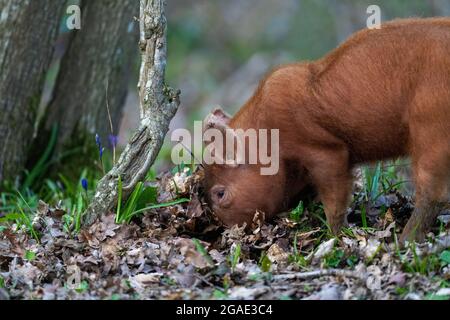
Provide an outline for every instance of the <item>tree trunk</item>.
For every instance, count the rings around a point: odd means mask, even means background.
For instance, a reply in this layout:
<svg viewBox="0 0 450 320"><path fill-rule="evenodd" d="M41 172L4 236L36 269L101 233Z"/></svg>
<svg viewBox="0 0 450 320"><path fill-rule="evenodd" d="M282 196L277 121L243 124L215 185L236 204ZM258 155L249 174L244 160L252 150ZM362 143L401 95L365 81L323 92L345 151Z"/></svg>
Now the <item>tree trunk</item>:
<svg viewBox="0 0 450 320"><path fill-rule="evenodd" d="M32 0L0 0L0 110L1 114L0 121L0 182L4 179L14 179L23 168L33 134L33 128L37 110L40 100L46 72L50 63L64 7L66 1L42 0L38 1Z"/></svg>
<svg viewBox="0 0 450 320"><path fill-rule="evenodd" d="M121 177L123 187L122 191L124 196L128 195L140 180L144 179L159 152L171 120L179 107L179 91L175 91L165 85L166 52L167 48L166 37L166 20L164 12L164 0L140 0L140 38L139 43L142 58L138 88L140 93L140 105L141 123L140 127L131 139L122 154L117 164L99 181L95 195L84 216L84 226L92 224L98 216L107 212L116 206L118 197L118 177Z"/></svg>
<svg viewBox="0 0 450 320"><path fill-rule="evenodd" d="M104 139L111 133L107 104L109 108L111 116L113 131L117 134L121 112L128 90L129 76L133 60L138 54L137 46L138 36L134 19L139 13L139 2L135 0L131 1L111 0L83 0L81 6L82 15L81 22L81 29L75 32L62 60L52 99L48 107L45 131L49 131L56 122L59 127L58 140L55 151L58 155L65 146L74 144L81 145L88 139L93 142L96 133ZM71 137L76 137L77 141L72 141Z"/></svg>

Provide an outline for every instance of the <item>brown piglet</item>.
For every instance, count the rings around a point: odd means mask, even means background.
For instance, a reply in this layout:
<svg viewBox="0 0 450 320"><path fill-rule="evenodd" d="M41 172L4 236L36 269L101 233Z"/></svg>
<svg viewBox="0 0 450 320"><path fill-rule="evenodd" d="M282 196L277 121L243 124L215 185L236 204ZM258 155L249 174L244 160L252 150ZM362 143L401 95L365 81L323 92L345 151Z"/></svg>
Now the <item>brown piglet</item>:
<svg viewBox="0 0 450 320"><path fill-rule="evenodd" d="M352 189L352 169L359 164L401 157L411 157L416 192L415 209L402 234L401 240L422 240L432 226L444 204L448 201L450 174L450 19L444 18L398 20L383 24L381 29L364 30L357 33L325 57L316 61L290 64L276 68L261 81L256 91L235 116L231 118L220 109L214 110L204 121L204 130L211 128L224 132L228 129L279 129L279 171L274 175L261 175L262 163L219 164L205 164L205 190L212 210L227 225L251 223L256 211L264 212L266 219L295 205L303 196L305 189L314 188L323 204L327 220L333 232L337 235L346 221L346 213Z"/></svg>

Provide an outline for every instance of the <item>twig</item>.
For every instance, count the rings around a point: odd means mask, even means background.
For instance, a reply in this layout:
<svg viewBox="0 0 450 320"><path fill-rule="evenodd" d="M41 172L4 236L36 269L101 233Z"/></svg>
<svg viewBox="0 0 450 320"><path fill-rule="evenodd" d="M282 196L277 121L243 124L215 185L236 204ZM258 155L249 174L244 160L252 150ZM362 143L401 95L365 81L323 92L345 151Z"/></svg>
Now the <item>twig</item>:
<svg viewBox="0 0 450 320"><path fill-rule="evenodd" d="M194 274L194 277L203 282L209 286L219 290L221 291L225 290L224 289L220 287L213 284L204 277L200 275L196 274Z"/></svg>
<svg viewBox="0 0 450 320"><path fill-rule="evenodd" d="M108 116L110 127L111 134L113 137L112 145L113 151L113 165L115 165L116 161L116 147L114 139L114 131L112 121L109 104L108 98L108 94L109 82L107 78L106 83L105 92L106 104Z"/></svg>
<svg viewBox="0 0 450 320"><path fill-rule="evenodd" d="M279 281L292 280L296 279L303 280L326 276L337 276L355 278L360 280L365 281L367 277L366 274L354 271L349 270L337 269L326 269L322 270L317 270L306 272L302 272L285 274L273 275L272 278L275 281Z"/></svg>

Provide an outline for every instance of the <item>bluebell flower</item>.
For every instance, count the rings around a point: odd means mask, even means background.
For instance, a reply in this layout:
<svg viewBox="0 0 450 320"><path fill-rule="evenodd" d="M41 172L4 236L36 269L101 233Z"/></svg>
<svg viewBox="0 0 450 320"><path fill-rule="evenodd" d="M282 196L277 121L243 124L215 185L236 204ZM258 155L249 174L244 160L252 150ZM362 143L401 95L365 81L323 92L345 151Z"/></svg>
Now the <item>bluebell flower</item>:
<svg viewBox="0 0 450 320"><path fill-rule="evenodd" d="M102 159L104 148L102 147L101 140L98 134L96 134L95 137L95 141L99 151L100 159Z"/></svg>
<svg viewBox="0 0 450 320"><path fill-rule="evenodd" d="M101 141L99 136L97 133L95 136L95 140L96 144L99 148L100 150L101 145Z"/></svg>
<svg viewBox="0 0 450 320"><path fill-rule="evenodd" d="M118 136L110 134L108 137L109 138L109 142L112 148L115 148L117 146L118 140Z"/></svg>
<svg viewBox="0 0 450 320"><path fill-rule="evenodd" d="M88 183L87 179L83 178L81 181L82 188L87 192L88 188Z"/></svg>

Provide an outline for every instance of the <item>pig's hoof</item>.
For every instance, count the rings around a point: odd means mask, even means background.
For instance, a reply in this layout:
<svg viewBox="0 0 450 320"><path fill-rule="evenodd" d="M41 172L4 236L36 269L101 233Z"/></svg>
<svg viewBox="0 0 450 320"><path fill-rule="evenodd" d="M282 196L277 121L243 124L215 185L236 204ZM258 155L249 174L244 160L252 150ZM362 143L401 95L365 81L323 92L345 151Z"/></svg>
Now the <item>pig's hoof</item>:
<svg viewBox="0 0 450 320"><path fill-rule="evenodd" d="M330 226L330 229L332 233L334 236L339 237L341 233L342 229L344 225L343 223L338 223L340 224L335 224Z"/></svg>
<svg viewBox="0 0 450 320"><path fill-rule="evenodd" d="M330 219L328 220L333 220L329 222L329 228L334 236L339 237L341 234L341 232L344 227L348 227L348 222L346 217L342 218L334 219Z"/></svg>
<svg viewBox="0 0 450 320"><path fill-rule="evenodd" d="M399 240L401 245L405 245L406 241L410 242L414 241L419 242L419 243L424 241L426 237L425 236L425 232L421 230L417 229L413 229L409 228L407 224L401 235Z"/></svg>

